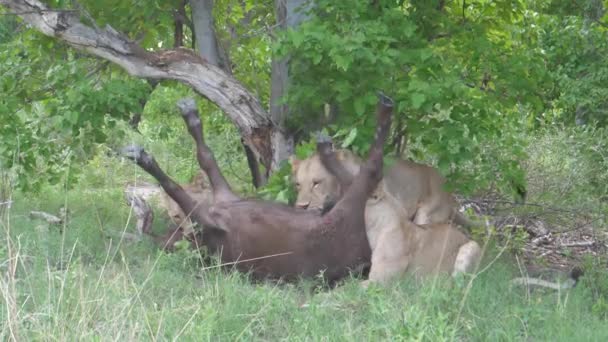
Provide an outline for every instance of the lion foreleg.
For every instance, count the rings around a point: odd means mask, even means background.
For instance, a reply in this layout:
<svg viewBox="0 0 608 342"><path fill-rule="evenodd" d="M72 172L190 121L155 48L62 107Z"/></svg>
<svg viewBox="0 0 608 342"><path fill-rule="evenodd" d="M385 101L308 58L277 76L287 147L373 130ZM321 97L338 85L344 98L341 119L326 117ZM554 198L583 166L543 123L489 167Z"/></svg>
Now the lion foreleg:
<svg viewBox="0 0 608 342"><path fill-rule="evenodd" d="M408 254L409 250L408 242L404 233L401 229L396 228L387 230L381 233L378 237L375 245L372 250L372 263L369 276L369 280L365 282L361 285L366 286L371 282L375 282L383 284L403 275L408 268L410 259Z"/></svg>

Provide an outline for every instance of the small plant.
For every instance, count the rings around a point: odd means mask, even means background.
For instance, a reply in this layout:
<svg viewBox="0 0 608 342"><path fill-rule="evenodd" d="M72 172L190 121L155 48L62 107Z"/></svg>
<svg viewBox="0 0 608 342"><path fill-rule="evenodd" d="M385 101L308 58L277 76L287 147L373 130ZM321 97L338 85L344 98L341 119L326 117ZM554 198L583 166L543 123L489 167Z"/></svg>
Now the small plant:
<svg viewBox="0 0 608 342"><path fill-rule="evenodd" d="M288 163L284 163L281 168L273 173L264 187L258 190L258 195L267 200L273 200L289 204L294 204L296 197L296 191L291 178L291 165Z"/></svg>
<svg viewBox="0 0 608 342"><path fill-rule="evenodd" d="M592 301L592 312L600 317L604 319L608 319L608 273L606 272L607 266L606 260L604 258L596 257L587 257L584 262L585 275L581 278L583 286L591 291Z"/></svg>

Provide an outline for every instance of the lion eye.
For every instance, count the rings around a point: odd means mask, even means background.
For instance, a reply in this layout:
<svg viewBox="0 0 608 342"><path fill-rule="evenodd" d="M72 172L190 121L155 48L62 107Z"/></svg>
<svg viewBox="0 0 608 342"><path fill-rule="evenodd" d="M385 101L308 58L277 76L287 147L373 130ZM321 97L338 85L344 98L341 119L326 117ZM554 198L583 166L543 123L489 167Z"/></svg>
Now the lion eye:
<svg viewBox="0 0 608 342"><path fill-rule="evenodd" d="M313 181L313 188L316 188L321 182L320 180L317 180Z"/></svg>
<svg viewBox="0 0 608 342"><path fill-rule="evenodd" d="M296 188L300 188L301 184L300 186L300 183L297 183L295 184Z"/></svg>

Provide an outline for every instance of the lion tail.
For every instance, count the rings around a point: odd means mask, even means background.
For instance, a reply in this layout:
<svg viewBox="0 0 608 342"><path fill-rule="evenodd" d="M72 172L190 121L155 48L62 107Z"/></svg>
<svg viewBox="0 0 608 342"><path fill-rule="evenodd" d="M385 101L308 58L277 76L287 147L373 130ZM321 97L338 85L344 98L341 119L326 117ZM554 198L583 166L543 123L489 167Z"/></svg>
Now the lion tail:
<svg viewBox="0 0 608 342"><path fill-rule="evenodd" d="M511 285L536 286L550 288L556 290L564 290L568 289L573 288L577 285L579 279L584 273L582 269L578 267L574 267L570 273L568 278L563 282L551 282L536 278L523 277L515 278L510 281Z"/></svg>

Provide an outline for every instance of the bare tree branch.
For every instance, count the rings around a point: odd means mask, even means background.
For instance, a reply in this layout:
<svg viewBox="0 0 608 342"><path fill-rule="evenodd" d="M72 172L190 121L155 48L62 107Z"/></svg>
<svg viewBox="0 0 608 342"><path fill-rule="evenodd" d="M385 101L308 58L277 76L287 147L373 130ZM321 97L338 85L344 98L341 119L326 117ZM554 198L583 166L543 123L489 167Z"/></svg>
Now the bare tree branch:
<svg viewBox="0 0 608 342"><path fill-rule="evenodd" d="M191 50L182 48L172 50L148 51L139 46L109 26L99 29L82 24L77 13L66 11L50 11L45 4L37 0L0 0L0 4L21 17L25 22L44 34L64 41L73 47L110 61L120 66L133 76L150 79L172 79L186 84L221 108L238 128L244 140L266 167L270 168L272 161L272 152L269 139L278 129L260 103L242 84L219 68L210 64Z"/></svg>

